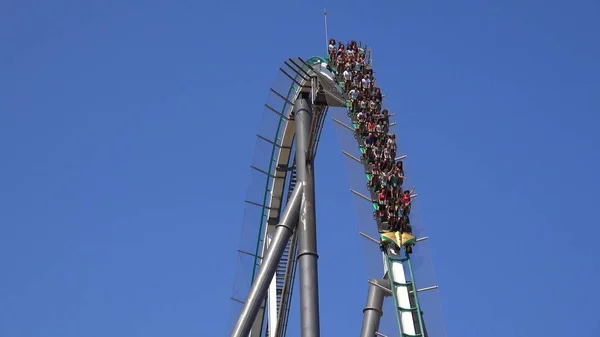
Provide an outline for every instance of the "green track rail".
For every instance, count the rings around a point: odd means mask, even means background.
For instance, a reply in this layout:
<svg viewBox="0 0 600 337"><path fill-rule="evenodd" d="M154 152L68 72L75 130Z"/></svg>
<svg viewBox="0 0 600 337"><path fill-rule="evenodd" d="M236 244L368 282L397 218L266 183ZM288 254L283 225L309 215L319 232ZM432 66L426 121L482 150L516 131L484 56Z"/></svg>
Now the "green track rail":
<svg viewBox="0 0 600 337"><path fill-rule="evenodd" d="M272 143L269 163L267 171L269 174L266 179L261 209L261 217L259 220L259 228L257 236L254 254L252 273L250 281L251 285L254 280L259 266L259 260L261 245L263 242L262 236L266 226L266 218L268 210L266 205L269 200L270 185L272 184L273 179L270 175L274 173L274 165L276 162L276 157L278 154L278 145L280 145L281 140L279 136L287 120L280 116L278 120L276 129L274 134L272 137ZM290 86L280 112L285 113L290 107L288 101L293 102L295 93L298 87L298 85L294 82L299 82L300 76L296 75ZM327 60L319 56L314 56L305 61L307 64L312 65L325 62L327 64ZM293 288L294 279L292 279L291 287ZM265 311L261 320L264 322ZM321 129L316 131L320 133ZM295 269L293 274L295 276Z"/></svg>
<svg viewBox="0 0 600 337"><path fill-rule="evenodd" d="M424 328L419 301L416 289L417 290L414 280L412 265L409 254L406 254L404 258L393 257L386 254L386 265L388 272L388 276L395 308L398 327L402 337L423 337ZM402 325L401 313L405 311L416 312L419 333L415 335L406 334ZM411 287L413 291L413 295L415 306L408 308L404 308L400 306L397 296L397 287ZM394 278L392 270L392 264L394 261L402 263L406 266L409 271L410 279L403 284L392 281Z"/></svg>
<svg viewBox="0 0 600 337"><path fill-rule="evenodd" d="M399 331L402 337L423 337L424 326L414 280L414 276L410 257L407 253L405 257L400 259L392 257L386 254L386 262L389 275L391 288L396 309L396 314ZM257 235L251 280L253 283L259 264L259 252L263 241L262 236L266 226L267 206L269 199L270 186L274 178L267 176L262 203L261 217L259 220L259 230ZM400 317L401 311L416 311L418 319L418 326L420 333L413 335L404 334ZM280 116L272 140L273 144L271 150L269 165L267 171L269 174L273 174L279 145L281 141L279 136L287 120ZM397 284L392 282L391 267L393 260L399 260L406 266L409 271L410 279L406 285ZM414 302L416 304L414 308L399 308L396 292L397 286L405 286L409 284L412 286ZM290 109L290 105L288 101L293 102L298 85L292 81L280 112L284 113ZM327 57L316 56L310 58L306 61L310 66L319 63L328 63ZM350 118L353 112L349 109L350 104L347 101L347 113ZM359 150L362 155L365 150L363 146L359 143ZM365 173L367 181L370 182L371 178L371 174ZM378 208L377 203L373 202L372 205L375 212ZM355 131L359 126L355 123L351 123ZM294 80L299 82L300 75L295 75ZM339 83L340 86L343 90L343 83ZM336 72L335 67L330 67ZM291 280L293 286L294 280ZM264 322L264 315L262 319Z"/></svg>
<svg viewBox="0 0 600 337"><path fill-rule="evenodd" d="M256 274L257 268L259 266L258 259L260 247L261 247L263 231L266 224L265 218L267 209L266 207L270 190L269 186L272 182L272 177L267 176L265 187L265 191L263 196L261 217L259 224L259 229L257 237L257 241L254 255L253 268L251 279L251 283L253 282ZM279 138L279 134L286 121L284 118L280 117L278 123L275 133L272 140L273 144L271 150L269 165L267 172L272 175L274 171L274 164L276 160L278 145L281 140ZM294 94L298 86L292 81L292 83L285 98L289 101L294 101L294 97L289 97ZM308 59L306 62L310 65L322 62L327 62L327 60L321 57L316 56ZM288 110L290 106L288 102L284 101L281 111L284 112ZM300 75L295 75L294 80L298 81Z"/></svg>

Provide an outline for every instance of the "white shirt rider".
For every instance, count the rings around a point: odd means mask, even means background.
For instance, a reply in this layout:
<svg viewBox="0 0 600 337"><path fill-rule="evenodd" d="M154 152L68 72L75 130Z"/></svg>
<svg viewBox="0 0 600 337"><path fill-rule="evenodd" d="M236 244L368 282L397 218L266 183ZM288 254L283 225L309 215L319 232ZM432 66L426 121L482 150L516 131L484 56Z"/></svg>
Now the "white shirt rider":
<svg viewBox="0 0 600 337"><path fill-rule="evenodd" d="M349 70L345 70L343 73L343 76L344 80L349 81L352 79L352 74Z"/></svg>
<svg viewBox="0 0 600 337"><path fill-rule="evenodd" d="M364 77L362 80L362 84L364 88L367 88L370 82L370 79L368 77Z"/></svg>

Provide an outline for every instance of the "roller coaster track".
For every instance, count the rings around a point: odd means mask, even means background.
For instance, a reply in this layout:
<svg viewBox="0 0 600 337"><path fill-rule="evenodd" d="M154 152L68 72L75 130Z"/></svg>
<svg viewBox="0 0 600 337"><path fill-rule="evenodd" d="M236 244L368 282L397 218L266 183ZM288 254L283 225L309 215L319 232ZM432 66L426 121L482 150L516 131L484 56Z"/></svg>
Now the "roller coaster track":
<svg viewBox="0 0 600 337"><path fill-rule="evenodd" d="M293 154L294 148L295 128L293 112L293 102L301 95L311 94L314 98L312 103L313 115L309 141L310 155L316 156L319 142L327 112L330 106L344 107L346 103L344 96L333 79L333 74L326 69L326 59L319 57L313 57L305 61L300 58L288 59L279 70L282 74L289 79L291 84L288 92L285 96L271 87L270 91L281 100L282 106L279 110L267 104L265 107L280 118L274 137L268 137L264 135L258 135L259 139L270 144L272 152L269 167L265 169L256 167L251 167L267 175L264 200L259 205L263 208L261 224L255 252L252 275L252 280L260 264L259 258L263 256L268 246L264 244L278 222L282 211L296 185L296 168ZM269 329L265 329L261 324L254 324L253 335L260 332L264 336L285 336L289 316L297 265L297 252L298 238L295 232L287 245L277 267L275 279L276 283L276 303L278 314L276 334L269 335ZM265 316L264 306L258 317Z"/></svg>
<svg viewBox="0 0 600 337"><path fill-rule="evenodd" d="M282 107L265 104L265 108L278 118L275 134L270 136L262 134L257 135L259 141L267 143L271 153L268 167L259 167L252 165L251 168L265 175L264 195L262 201L246 201L261 208L261 215L256 242L255 251L249 254L254 257L251 282L255 281L262 259L266 255L269 243L282 216L282 212L291 201L292 194L297 186L295 128L294 104L300 99L304 102L309 98L312 111L312 120L308 137L307 158L314 158L317 153L320 138L329 107L348 107L347 98L340 86L338 74L332 72L325 58L313 57L306 60L299 58L288 59L279 70L290 83L286 95L271 87L270 92L277 98ZM274 276L267 297L258 311L251 330L250 337L282 337L286 336L297 269L298 249L298 241L297 231L293 231L277 263ZM387 296L392 296L395 304L399 330L403 337L428 337L416 293L428 289L415 287L412 268L409 255L401 257L400 252L385 248L384 281L388 281ZM360 197L372 203L374 211L378 208L373 190L366 196L351 190ZM347 125L334 118L335 122L353 132L357 126L352 113L347 111L353 125ZM360 46L365 52L369 68L371 65L371 51L365 46ZM375 216L378 231L386 226ZM403 265L407 266L410 276L406 279ZM360 159L344 153L353 160L362 163ZM367 180L370 181L371 175L367 173ZM369 171L365 164L365 172Z"/></svg>

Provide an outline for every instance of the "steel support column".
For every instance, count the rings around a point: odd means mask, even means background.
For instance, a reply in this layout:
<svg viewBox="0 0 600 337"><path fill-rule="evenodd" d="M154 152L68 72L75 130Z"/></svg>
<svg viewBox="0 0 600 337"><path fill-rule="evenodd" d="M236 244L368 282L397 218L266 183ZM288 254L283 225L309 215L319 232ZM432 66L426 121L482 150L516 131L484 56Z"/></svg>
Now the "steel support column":
<svg viewBox="0 0 600 337"><path fill-rule="evenodd" d="M296 168L298 180L304 187L298 232L299 246L297 259L300 270L299 278L300 284L300 295L301 337L320 337L319 307L317 249L314 180L313 158L309 158L310 140L310 131L313 117L310 102L305 98L298 98L294 104L294 115L296 131Z"/></svg>
<svg viewBox="0 0 600 337"><path fill-rule="evenodd" d="M267 303L265 298L265 300L261 301L261 304L258 310L250 331L249 337L260 336L262 328L263 328L264 314L266 310Z"/></svg>
<svg viewBox="0 0 600 337"><path fill-rule="evenodd" d="M364 315L360 337L375 337L379 328L380 320L383 314L383 307L384 297L388 295L385 289L390 289L390 285L388 280L380 279L372 279L369 283L369 288L366 306L363 311Z"/></svg>
<svg viewBox="0 0 600 337"><path fill-rule="evenodd" d="M264 256L239 316L230 337L248 337L251 329L261 305L263 305L269 285L276 271L277 266L282 256L284 250L297 224L303 197L304 186L298 184L294 190L290 199L277 226L269 247Z"/></svg>

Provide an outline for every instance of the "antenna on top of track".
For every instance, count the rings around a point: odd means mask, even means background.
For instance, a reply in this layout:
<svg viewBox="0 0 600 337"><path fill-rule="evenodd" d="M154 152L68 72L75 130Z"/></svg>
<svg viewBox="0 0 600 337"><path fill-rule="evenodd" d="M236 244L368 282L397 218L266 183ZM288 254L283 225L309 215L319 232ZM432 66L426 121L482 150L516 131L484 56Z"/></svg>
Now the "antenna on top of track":
<svg viewBox="0 0 600 337"><path fill-rule="evenodd" d="M325 37L326 37L326 51L328 54L328 47L329 43L328 38L328 33L327 16L327 12L325 8L323 13L324 15Z"/></svg>

